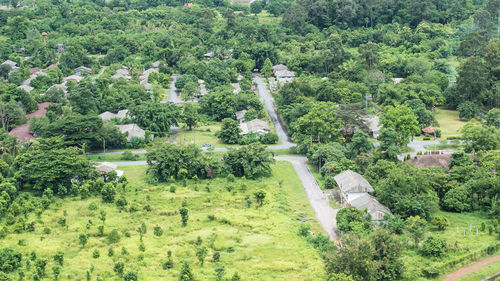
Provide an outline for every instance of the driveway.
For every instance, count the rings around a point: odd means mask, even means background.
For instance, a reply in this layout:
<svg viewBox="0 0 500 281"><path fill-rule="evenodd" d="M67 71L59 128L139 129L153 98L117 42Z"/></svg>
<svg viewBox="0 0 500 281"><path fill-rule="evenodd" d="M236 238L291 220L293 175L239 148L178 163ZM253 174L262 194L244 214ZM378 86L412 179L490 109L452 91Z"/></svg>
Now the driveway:
<svg viewBox="0 0 500 281"><path fill-rule="evenodd" d="M271 94L267 88L263 80L260 76L253 74L253 81L257 86L257 91L266 111L267 111L269 117L275 128L276 133L281 143L282 144L271 146L270 150L271 149L286 149L295 146L295 144L291 142L280 120L276 111L274 100Z"/></svg>
<svg viewBox="0 0 500 281"><path fill-rule="evenodd" d="M179 92L175 85L175 84L177 80L178 76L171 76L171 81L170 85L168 101L177 104L181 104L184 102L180 99L179 95ZM162 101L161 103L166 103L166 101Z"/></svg>
<svg viewBox="0 0 500 281"><path fill-rule="evenodd" d="M275 157L276 160L281 161L286 161L291 163L300 179L307 195L311 206L315 213L316 217L323 229L332 241L336 238L337 229L336 224L336 216L338 209L333 209L330 204L329 200L320 188L314 177L306 165L307 157Z"/></svg>

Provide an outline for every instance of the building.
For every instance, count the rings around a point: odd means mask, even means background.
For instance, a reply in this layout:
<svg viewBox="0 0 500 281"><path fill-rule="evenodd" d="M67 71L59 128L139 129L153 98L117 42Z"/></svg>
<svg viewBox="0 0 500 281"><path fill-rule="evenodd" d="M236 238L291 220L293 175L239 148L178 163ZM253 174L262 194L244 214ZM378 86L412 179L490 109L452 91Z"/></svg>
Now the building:
<svg viewBox="0 0 500 281"><path fill-rule="evenodd" d="M384 216L386 213L391 214L388 208L380 203L372 196L367 193L374 192L373 188L365 178L359 174L351 170L347 170L335 176L334 179L339 187L341 204L345 206L352 206L362 211L367 211L371 217L371 221L376 222L384 220Z"/></svg>
<svg viewBox="0 0 500 281"><path fill-rule="evenodd" d="M117 70L116 74L114 74L111 78L115 79L119 79L122 78L128 81L129 80L133 79L132 78L129 74L129 73L128 69L122 68Z"/></svg>
<svg viewBox="0 0 500 281"><path fill-rule="evenodd" d="M28 85L22 85L17 87L27 92L31 92L34 88Z"/></svg>
<svg viewBox="0 0 500 281"><path fill-rule="evenodd" d="M98 172L102 175L105 180L107 176L110 172L115 171L117 175L118 178L122 177L124 172L121 170L117 170L117 165L109 162L103 162L101 163L95 167Z"/></svg>
<svg viewBox="0 0 500 281"><path fill-rule="evenodd" d="M125 110L121 110L116 113L117 114L108 111L104 112L99 115L103 121L108 121L115 118L122 120L128 117L128 112L129 112L126 108Z"/></svg>
<svg viewBox="0 0 500 281"><path fill-rule="evenodd" d="M50 87L47 91L53 88L57 88L61 89L64 93L64 96L67 96L68 94L68 88L65 83L61 84L55 84Z"/></svg>
<svg viewBox="0 0 500 281"><path fill-rule="evenodd" d="M442 167L446 170L450 169L449 168L449 165L451 161L451 154L442 154L438 151L436 152L431 152L431 154L425 155L417 155L411 159L406 161L412 163L421 168L432 167Z"/></svg>
<svg viewBox="0 0 500 281"><path fill-rule="evenodd" d="M35 137L29 130L29 121L27 122L21 126L13 129L8 134L17 138L21 141L31 141L35 139ZM43 102L45 103L40 103L38 106L38 110L25 116L29 118L34 117L44 116L45 115L47 111L47 107L52 103L49 102Z"/></svg>
<svg viewBox="0 0 500 281"><path fill-rule="evenodd" d="M73 81L77 83L80 83L84 78L83 76L77 75L73 75L66 77L62 80L66 82L69 81Z"/></svg>
<svg viewBox="0 0 500 281"><path fill-rule="evenodd" d="M127 134L127 140L130 141L132 137L142 138L143 139L146 137L145 130L141 129L137 124L128 124L126 125L117 125L117 126L122 134L123 133Z"/></svg>
<svg viewBox="0 0 500 281"><path fill-rule="evenodd" d="M84 72L85 73L88 75L91 75L92 73L92 69L84 66L81 66L74 69L76 75L78 75L82 76Z"/></svg>
<svg viewBox="0 0 500 281"><path fill-rule="evenodd" d="M241 88L239 83L231 83L231 85L234 89L233 88L233 93L237 94L238 93L241 91Z"/></svg>
<svg viewBox="0 0 500 281"><path fill-rule="evenodd" d="M5 61L0 65L9 65L11 69L11 71L19 68L19 67L17 63L11 60L7 60Z"/></svg>
<svg viewBox="0 0 500 281"><path fill-rule="evenodd" d="M379 136L381 127L379 124L380 121L378 116L374 115L369 115L362 117L362 119L368 128L369 130L369 135L375 138L376 138Z"/></svg>
<svg viewBox="0 0 500 281"><path fill-rule="evenodd" d="M152 73L159 73L159 70L156 68L151 68L149 69L144 71L142 75L140 77L140 84L143 85L146 90L151 90L152 85L148 82L149 78L149 75Z"/></svg>
<svg viewBox="0 0 500 281"><path fill-rule="evenodd" d="M294 72L290 71L285 65L281 64L273 66L273 73L274 77L278 80L279 83L289 82L292 81L295 77L295 76Z"/></svg>
<svg viewBox="0 0 500 281"><path fill-rule="evenodd" d="M270 129L267 122L263 120L257 119L255 119L248 122L241 122L239 126L241 131L239 135L245 135L249 133L255 133L266 134L270 132Z"/></svg>
<svg viewBox="0 0 500 281"><path fill-rule="evenodd" d="M237 122L238 120L239 122L240 123L245 122L245 119L244 118L247 111L248 110L240 110L242 111L237 111L235 114Z"/></svg>
<svg viewBox="0 0 500 281"><path fill-rule="evenodd" d="M401 83L404 79L405 78L391 78L391 79L394 83L395 84Z"/></svg>

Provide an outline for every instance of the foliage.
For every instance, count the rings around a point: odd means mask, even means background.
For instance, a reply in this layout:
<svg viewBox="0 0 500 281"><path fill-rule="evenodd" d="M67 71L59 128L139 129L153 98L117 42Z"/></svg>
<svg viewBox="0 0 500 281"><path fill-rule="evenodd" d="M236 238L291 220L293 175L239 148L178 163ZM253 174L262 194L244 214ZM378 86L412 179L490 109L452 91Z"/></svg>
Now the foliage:
<svg viewBox="0 0 500 281"><path fill-rule="evenodd" d="M431 220L431 224L438 228L440 230L444 230L450 225L449 221L446 217L442 216L436 216Z"/></svg>
<svg viewBox="0 0 500 281"><path fill-rule="evenodd" d="M426 228L426 224L425 220L424 220L417 215L418 216L412 216L407 218L406 221L406 229L409 235L413 240L414 242L414 246L417 247L419 246L419 240L420 242L423 238L425 234Z"/></svg>
<svg viewBox="0 0 500 281"><path fill-rule="evenodd" d="M134 107L130 110L130 114L134 116L135 121L140 127L153 132L164 133L169 132L172 125L177 125L180 116L180 112L179 107L172 103L153 103L145 103Z"/></svg>
<svg viewBox="0 0 500 281"><path fill-rule="evenodd" d="M413 112L407 105L401 105L396 107L388 106L384 108L384 112L381 117L381 123L383 124L383 128L390 128L395 130L397 134L396 145L406 146L409 142L411 137L413 137L419 131L417 118Z"/></svg>
<svg viewBox="0 0 500 281"><path fill-rule="evenodd" d="M7 273L14 271L21 266L22 254L10 248L4 248L0 249L0 271Z"/></svg>
<svg viewBox="0 0 500 281"><path fill-rule="evenodd" d="M231 144L236 144L239 142L241 129L239 127L239 123L235 120L230 118L226 118L222 120L221 130L216 134L218 138L220 138L224 143Z"/></svg>
<svg viewBox="0 0 500 281"><path fill-rule="evenodd" d="M257 144L251 144L251 145L233 150L228 151L222 158L223 168L226 173L231 174L237 177L255 178L267 175L271 172L270 166L274 161L272 152L266 150L264 146Z"/></svg>
<svg viewBox="0 0 500 281"><path fill-rule="evenodd" d="M421 251L423 255L428 256L438 257L442 255L443 254L447 247L447 243L445 239L434 236L428 236L424 241L420 250Z"/></svg>
<svg viewBox="0 0 500 281"><path fill-rule="evenodd" d="M339 210L336 216L337 226L339 230L344 231L361 230L365 229L368 225L364 221L363 212L354 207L346 207L348 208L343 208Z"/></svg>

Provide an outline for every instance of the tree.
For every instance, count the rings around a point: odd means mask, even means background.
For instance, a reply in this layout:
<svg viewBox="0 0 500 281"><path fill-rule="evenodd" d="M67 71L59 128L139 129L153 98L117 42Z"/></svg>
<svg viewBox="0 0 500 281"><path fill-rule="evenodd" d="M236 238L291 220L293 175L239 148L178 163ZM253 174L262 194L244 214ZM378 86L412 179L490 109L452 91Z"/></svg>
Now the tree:
<svg viewBox="0 0 500 281"><path fill-rule="evenodd" d="M21 108L14 100L8 101L10 102L0 104L0 117L2 124L2 128L7 131L24 123L26 119L24 111Z"/></svg>
<svg viewBox="0 0 500 281"><path fill-rule="evenodd" d="M259 206L262 206L264 202L266 195L266 193L264 191L260 190L256 192L255 191L254 196L256 201Z"/></svg>
<svg viewBox="0 0 500 281"><path fill-rule="evenodd" d="M377 65L379 61L379 47L376 43L370 42L368 42L368 43L360 45L358 50L360 54L360 57L364 64L370 69Z"/></svg>
<svg viewBox="0 0 500 281"><path fill-rule="evenodd" d="M7 79L9 74L11 71L11 66L7 64L0 64L0 78Z"/></svg>
<svg viewBox="0 0 500 281"><path fill-rule="evenodd" d="M222 120L221 130L216 134L218 138L220 138L224 143L231 144L236 144L239 142L241 129L240 129L238 121L235 120L230 118L226 118Z"/></svg>
<svg viewBox="0 0 500 281"><path fill-rule="evenodd" d="M49 120L46 116L38 116L40 117L35 116L30 119L29 125L29 129L35 137L36 136L41 136L45 130L47 126L48 126L50 121Z"/></svg>
<svg viewBox="0 0 500 281"><path fill-rule="evenodd" d="M91 113L98 114L99 100L97 87L87 80L83 80L77 87L77 88L69 91L68 99L72 107L73 111L83 115L89 114Z"/></svg>
<svg viewBox="0 0 500 281"><path fill-rule="evenodd" d="M336 216L337 226L340 231L344 231L361 230L365 229L369 225L365 225L363 216L363 212L358 209L354 207L346 207L348 208L343 208L339 210Z"/></svg>
<svg viewBox="0 0 500 281"><path fill-rule="evenodd" d="M181 216L182 226L186 226L187 224L187 222L189 218L189 212L187 208L183 207L181 208L180 208L179 212Z"/></svg>
<svg viewBox="0 0 500 281"><path fill-rule="evenodd" d="M66 147L61 137L56 137L52 138L40 138L34 141L26 153L19 155L16 160L18 169L15 176L20 186L27 188L32 188L35 190L43 191L50 188L54 192L61 195L66 195L72 185L72 181L76 179L82 181L88 178L93 168L91 166L88 160L81 154L81 150L74 147Z"/></svg>
<svg viewBox="0 0 500 281"><path fill-rule="evenodd" d="M354 133L354 134L351 140L351 142L348 146L351 155L351 159L361 154L362 153L368 153L372 151L373 149L373 145L369 140L369 138L367 134L360 130L359 130Z"/></svg>
<svg viewBox="0 0 500 281"><path fill-rule="evenodd" d="M202 246L203 247L199 247L196 251L196 255L199 261L201 266L203 267L204 263L207 253L207 248Z"/></svg>
<svg viewBox="0 0 500 281"><path fill-rule="evenodd" d="M82 245L83 248L87 243L88 241L88 236L85 234L80 234L79 237L79 244Z"/></svg>
<svg viewBox="0 0 500 281"><path fill-rule="evenodd" d="M264 8L266 4L267 3L263 0L259 0L252 2L250 5L250 12L256 15L260 13Z"/></svg>
<svg viewBox="0 0 500 281"><path fill-rule="evenodd" d="M123 277L123 280L126 281L137 281L139 280L137 272L133 271L131 271L127 272Z"/></svg>
<svg viewBox="0 0 500 281"><path fill-rule="evenodd" d="M487 42L486 38L482 35L476 32L472 32L462 41L461 41L457 52L458 56L465 57L478 56L482 56Z"/></svg>
<svg viewBox="0 0 500 281"><path fill-rule="evenodd" d="M281 24L285 27L290 29L297 33L301 34L304 30L306 25L307 16L307 12L305 8L301 5L297 3L294 3L284 12Z"/></svg>
<svg viewBox="0 0 500 281"><path fill-rule="evenodd" d="M157 103L149 102L134 107L130 110L130 114L134 117L134 121L141 127L145 129L150 131L164 134L169 132L172 125L177 125L180 115L179 107L174 104L170 102L166 103Z"/></svg>
<svg viewBox="0 0 500 281"><path fill-rule="evenodd" d="M271 170L270 166L274 161L273 154L262 145L258 144L250 144L250 145L233 150L228 151L222 158L223 169L228 174L232 174L237 177L256 178L270 174Z"/></svg>
<svg viewBox="0 0 500 281"><path fill-rule="evenodd" d="M473 162L470 156L466 154L465 153L463 150L460 150L455 152L451 155L451 159L449 165L448 164L449 169L453 169L453 167L458 166L468 166L473 164Z"/></svg>
<svg viewBox="0 0 500 281"><path fill-rule="evenodd" d="M14 271L21 267L22 254L10 248L6 247L1 249L0 250L0 272L9 273Z"/></svg>
<svg viewBox="0 0 500 281"><path fill-rule="evenodd" d="M60 251L58 251L54 256L54 260L58 265L63 266L64 260L64 253Z"/></svg>
<svg viewBox="0 0 500 281"><path fill-rule="evenodd" d="M410 142L410 138L414 136L419 130L417 118L413 112L407 105L401 105L396 107L392 106L387 106L384 108L384 112L381 117L381 123L383 124L383 128L390 128L395 130L397 134L396 144L404 147Z"/></svg>
<svg viewBox="0 0 500 281"><path fill-rule="evenodd" d="M312 142L325 143L342 140L342 138L339 130L344 127L343 121L338 118L336 112L337 107L334 103L328 102L315 102L310 111L305 115L299 118L293 125L293 132L292 139L299 144L312 144Z"/></svg>
<svg viewBox="0 0 500 281"><path fill-rule="evenodd" d="M266 58L263 65L261 72L265 77L269 77L272 73L272 64L269 58Z"/></svg>
<svg viewBox="0 0 500 281"><path fill-rule="evenodd" d="M102 146L103 123L102 119L96 115L87 115L71 114L49 124L42 133L42 137L46 138L59 137L62 135L64 140L68 146L88 146L96 148Z"/></svg>
<svg viewBox="0 0 500 281"><path fill-rule="evenodd" d="M440 257L444 252L447 247L447 243L445 239L434 236L428 236L423 243L422 248L419 250L421 251L423 255L433 257Z"/></svg>
<svg viewBox="0 0 500 281"><path fill-rule="evenodd" d="M183 262L180 273L179 277L179 281L193 281L195 280L193 274L189 265L187 262Z"/></svg>
<svg viewBox="0 0 500 281"><path fill-rule="evenodd" d="M469 120L475 117L477 113L479 110L476 104L470 101L466 101L462 103L458 106L459 116L459 118L463 120Z"/></svg>
<svg viewBox="0 0 500 281"><path fill-rule="evenodd" d="M446 217L442 216L436 216L432 219L431 224L433 225L439 229L440 230L444 230L450 225L449 221Z"/></svg>
<svg viewBox="0 0 500 281"><path fill-rule="evenodd" d="M500 136L499 131L496 127L483 126L475 120L473 120L464 125L460 130L462 136L466 143L466 150L470 151L473 150L477 151L484 150L492 150L497 149L500 145Z"/></svg>
<svg viewBox="0 0 500 281"><path fill-rule="evenodd" d="M120 262L115 263L113 269L113 271L119 275L120 276L122 276L123 275L125 266L123 262L120 261Z"/></svg>
<svg viewBox="0 0 500 281"><path fill-rule="evenodd" d="M486 116L486 125L495 127L500 129L500 109L496 108L492 108L494 109L489 110Z"/></svg>
<svg viewBox="0 0 500 281"><path fill-rule="evenodd" d="M488 68L482 58L473 56L466 59L461 65L458 71L459 76L458 76L456 85L457 89L460 99L461 99L459 103L465 101L470 101L475 102L479 104L483 103L486 99L486 92L490 83L488 74L489 72Z"/></svg>
<svg viewBox="0 0 500 281"><path fill-rule="evenodd" d="M198 108L196 104L192 103L185 103L183 107L182 116L184 123L188 126L189 130L193 130L191 129L198 126L199 118Z"/></svg>
<svg viewBox="0 0 500 281"><path fill-rule="evenodd" d="M436 192L431 185L431 179L427 173L421 169L411 164L404 164L387 171L383 171L388 174L379 181L375 187L377 198L380 202L388 206L394 214L397 214L404 218L412 216L420 216L429 220L438 209L438 198Z"/></svg>
<svg viewBox="0 0 500 281"><path fill-rule="evenodd" d="M413 239L415 247L419 247L419 241L424 237L426 229L426 222L417 215L418 216L412 216L407 218L406 223L406 229L410 237Z"/></svg>
<svg viewBox="0 0 500 281"><path fill-rule="evenodd" d="M453 188L447 192L444 196L442 200L442 205L443 209L450 211L459 212L464 212L471 211L473 203L471 197L472 195L469 189L466 185L460 185Z"/></svg>

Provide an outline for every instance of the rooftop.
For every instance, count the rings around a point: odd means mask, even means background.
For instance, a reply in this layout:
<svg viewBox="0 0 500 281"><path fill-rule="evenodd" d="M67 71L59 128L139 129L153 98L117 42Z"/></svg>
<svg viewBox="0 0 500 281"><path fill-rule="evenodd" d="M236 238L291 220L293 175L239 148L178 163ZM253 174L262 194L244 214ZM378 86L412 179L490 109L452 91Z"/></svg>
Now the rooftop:
<svg viewBox="0 0 500 281"><path fill-rule="evenodd" d="M386 213L391 214L390 210L385 206L379 202L372 196L366 193L352 200L349 204L354 207L362 211L366 210L372 216L371 220L379 221L384 219L384 214Z"/></svg>
<svg viewBox="0 0 500 281"><path fill-rule="evenodd" d="M373 192L374 190L373 188L365 178L359 174L351 170L347 170L335 176L334 178L342 193L352 193Z"/></svg>

